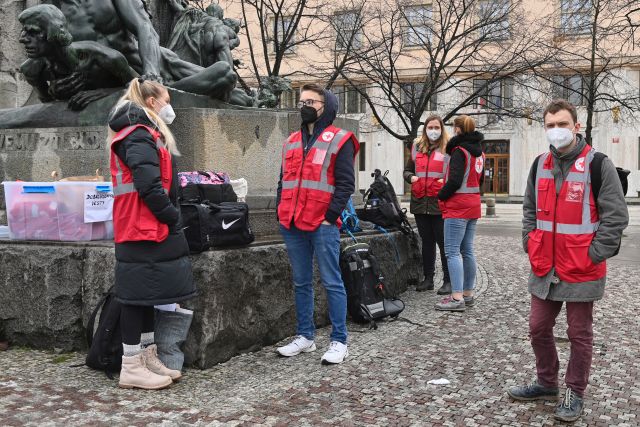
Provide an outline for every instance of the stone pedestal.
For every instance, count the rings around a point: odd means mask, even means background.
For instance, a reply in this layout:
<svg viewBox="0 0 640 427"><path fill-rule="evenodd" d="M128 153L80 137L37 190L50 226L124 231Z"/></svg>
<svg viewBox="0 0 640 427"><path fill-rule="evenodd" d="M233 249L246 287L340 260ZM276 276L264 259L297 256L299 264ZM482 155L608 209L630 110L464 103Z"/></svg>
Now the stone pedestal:
<svg viewBox="0 0 640 427"><path fill-rule="evenodd" d="M193 271L199 295L183 305L194 310L193 323L184 349L187 363L200 368L207 368L241 353L253 351L295 334L295 308L292 278L284 244L276 242L259 242L247 248L209 251L192 257ZM9 340L12 344L44 349L58 348L67 351L86 348L84 332L90 315L102 294L112 286L115 261L113 243L0 242L0 319L0 340ZM387 236L380 234L362 235L358 240L369 243L378 260L388 289L400 293L421 277L421 258L417 242L395 231L391 235L398 250L398 259L394 256L395 250ZM326 296L315 272L316 322L319 327L328 323ZM345 238L343 244L350 244L350 238Z"/></svg>

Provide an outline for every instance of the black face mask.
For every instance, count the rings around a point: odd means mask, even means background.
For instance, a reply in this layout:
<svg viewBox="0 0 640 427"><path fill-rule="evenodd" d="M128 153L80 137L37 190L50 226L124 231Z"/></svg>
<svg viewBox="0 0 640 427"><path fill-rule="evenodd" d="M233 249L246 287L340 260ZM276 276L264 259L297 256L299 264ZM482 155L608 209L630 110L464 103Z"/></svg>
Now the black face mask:
<svg viewBox="0 0 640 427"><path fill-rule="evenodd" d="M300 113L303 126L304 125L308 125L306 124L314 123L318 118L317 110L311 106L307 106L305 105L300 109Z"/></svg>

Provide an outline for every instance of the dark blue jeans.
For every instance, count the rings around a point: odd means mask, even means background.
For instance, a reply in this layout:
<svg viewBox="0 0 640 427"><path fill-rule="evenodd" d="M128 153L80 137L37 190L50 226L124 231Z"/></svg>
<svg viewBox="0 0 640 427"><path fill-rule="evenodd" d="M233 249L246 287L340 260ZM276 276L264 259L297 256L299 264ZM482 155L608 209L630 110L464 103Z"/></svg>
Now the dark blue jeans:
<svg viewBox="0 0 640 427"><path fill-rule="evenodd" d="M339 267L340 239L339 229L334 225L322 225L313 232L299 230L293 226L288 230L281 225L280 228L287 250L292 269L294 283L297 320L297 334L313 341L315 334L315 327L313 319L314 309L313 266L314 252L320 273L320 279L327 293L329 317L332 324L331 341L337 341L346 344L347 340L346 318L347 306L347 298Z"/></svg>

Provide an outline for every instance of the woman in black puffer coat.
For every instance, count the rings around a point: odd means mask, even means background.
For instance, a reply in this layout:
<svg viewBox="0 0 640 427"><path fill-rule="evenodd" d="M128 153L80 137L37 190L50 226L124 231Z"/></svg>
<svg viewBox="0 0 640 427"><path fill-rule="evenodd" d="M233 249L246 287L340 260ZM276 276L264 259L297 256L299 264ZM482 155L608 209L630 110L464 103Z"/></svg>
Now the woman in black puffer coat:
<svg viewBox="0 0 640 427"><path fill-rule="evenodd" d="M167 369L157 357L154 341L154 305L174 303L189 299L196 294L192 274L187 241L180 227L180 216L177 194L178 181L174 158L179 154L172 135L167 126L175 118L167 89L159 83L135 78L112 112L109 122L111 149L112 180L116 199L114 206L115 253L116 259L115 285L116 299L123 304L121 319L124 353L119 385L125 388L157 389L166 387L181 376L179 371Z"/></svg>

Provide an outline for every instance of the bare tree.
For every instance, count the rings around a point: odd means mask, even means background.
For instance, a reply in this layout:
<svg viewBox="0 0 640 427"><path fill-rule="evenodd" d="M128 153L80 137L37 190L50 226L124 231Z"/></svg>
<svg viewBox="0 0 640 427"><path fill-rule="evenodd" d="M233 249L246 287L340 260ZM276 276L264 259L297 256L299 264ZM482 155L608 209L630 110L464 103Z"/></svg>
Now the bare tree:
<svg viewBox="0 0 640 427"><path fill-rule="evenodd" d="M470 105L479 107L472 114L498 114L502 116L525 116L527 111L514 103L512 93L508 93L517 77L546 62L549 57L533 36L533 23L526 24L520 1L456 0L434 0L430 7L407 5L397 0L385 0L364 35L364 41L370 48L354 58L353 64L342 69L341 76L356 88L365 99L379 125L390 134L408 145L415 139L425 110L435 110L438 94L456 94L454 101L446 106L445 121ZM361 87L360 82L367 82L367 89Z"/></svg>
<svg viewBox="0 0 640 427"><path fill-rule="evenodd" d="M292 73L285 64L301 46L306 46L314 44L322 32L322 28L318 28L318 16L320 9L316 6L312 6L308 0L239 0L247 43L245 49L250 62L251 79L261 86L262 105L274 107L278 104L281 93L290 87L288 78Z"/></svg>
<svg viewBox="0 0 640 427"><path fill-rule="evenodd" d="M585 130L585 138L591 145L595 113L611 111L616 119L624 111L632 113L640 110L640 101L636 84L630 84L624 72L626 68L637 65L640 58L640 51L635 47L634 32L638 24L632 18L638 11L637 0L563 0L562 7L547 19L551 22L555 22L548 46L554 53L550 73L549 68L536 70L536 75L551 84L551 91L555 97L567 98L576 105L584 106L587 114Z"/></svg>

